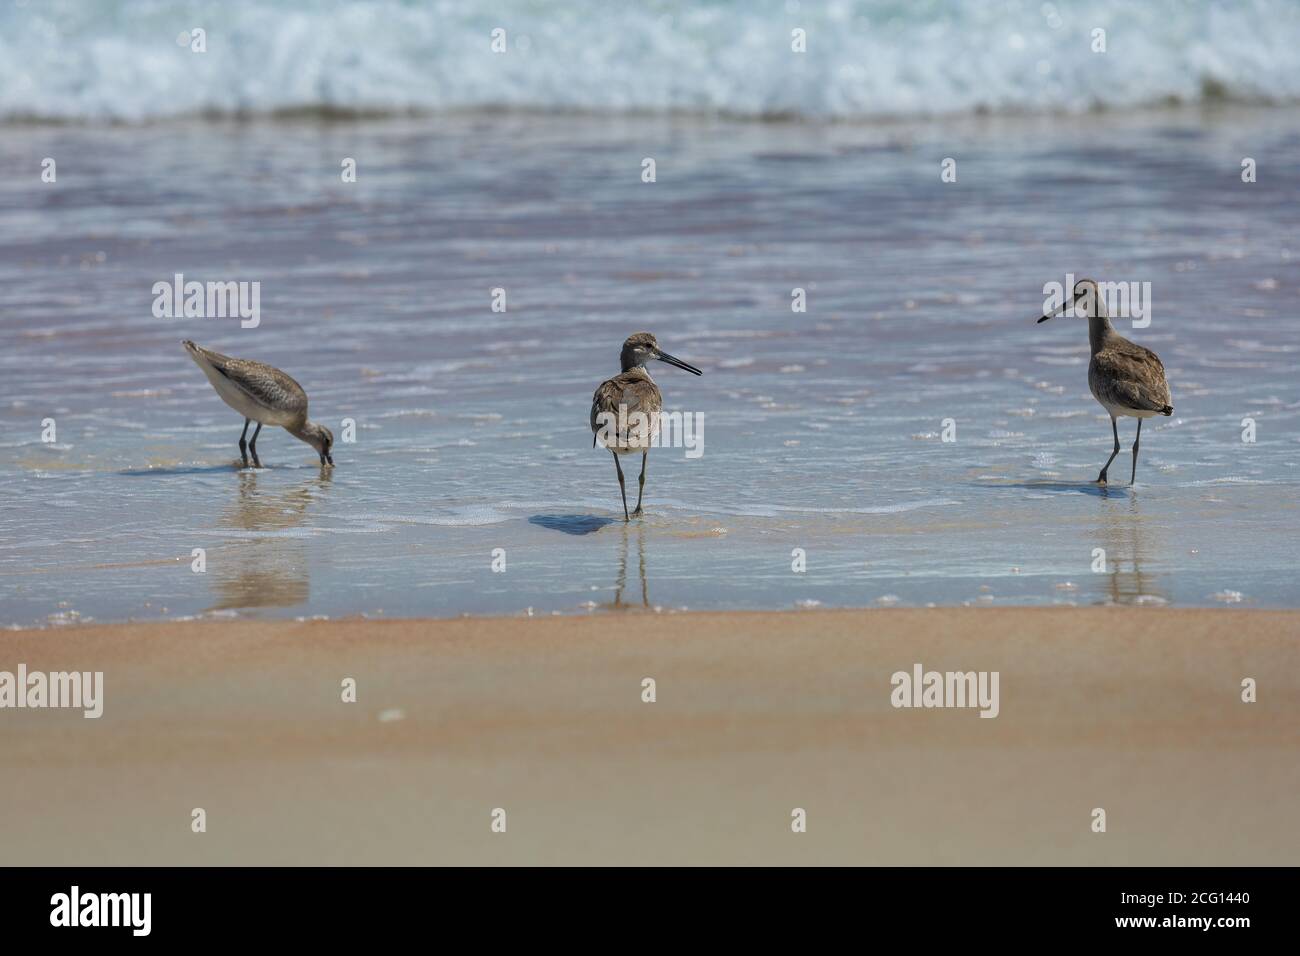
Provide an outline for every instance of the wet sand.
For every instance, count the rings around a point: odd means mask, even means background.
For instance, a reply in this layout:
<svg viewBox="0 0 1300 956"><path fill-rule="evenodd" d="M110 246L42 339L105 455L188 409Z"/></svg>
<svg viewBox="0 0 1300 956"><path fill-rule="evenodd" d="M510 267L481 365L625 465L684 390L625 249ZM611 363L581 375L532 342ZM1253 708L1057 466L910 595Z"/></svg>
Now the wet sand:
<svg viewBox="0 0 1300 956"><path fill-rule="evenodd" d="M92 721L73 711L0 710L0 864L760 864L1295 864L1300 858L1300 685L1299 612L1161 608L959 609L600 615L577 617L150 623L0 633L0 670L103 670L105 714ZM894 709L890 675L920 662L926 669L1000 672L1000 714L983 720L971 709ZM1257 704L1240 701L1243 677L1259 681ZM791 833L791 810L807 810L807 833ZM1107 833L1089 830L1095 806L1107 810ZM207 833L189 830L194 807L207 811ZM357 703L340 701L345 677L357 680ZM507 832L491 833L491 812L506 810ZM656 680L656 702L641 702L645 677Z"/></svg>

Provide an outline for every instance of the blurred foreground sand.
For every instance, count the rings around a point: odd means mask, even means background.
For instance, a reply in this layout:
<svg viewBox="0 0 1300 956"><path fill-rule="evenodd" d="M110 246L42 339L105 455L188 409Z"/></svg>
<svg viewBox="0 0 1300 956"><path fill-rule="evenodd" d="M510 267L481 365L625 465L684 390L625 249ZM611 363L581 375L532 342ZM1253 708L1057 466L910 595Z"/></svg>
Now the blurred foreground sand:
<svg viewBox="0 0 1300 956"><path fill-rule="evenodd" d="M105 715L90 721L76 711L0 710L0 864L508 864L829 863L893 864L1296 864L1300 848L1300 612L1093 608L1019 608L600 615L576 617L385 621L162 623L0 633L0 670L104 670ZM975 710L906 710L890 706L890 675L920 662L927 670L1000 670L1000 716L981 720ZM1240 702L1242 677L1258 680L1258 703ZM1092 808L1106 808L1108 833L1090 832ZM358 703L341 703L341 680L356 678ZM193 807L207 810L207 833L189 830ZM507 810L507 833L490 832L491 811ZM794 807L807 810L807 833L789 829ZM658 682L656 703L640 700L646 676Z"/></svg>

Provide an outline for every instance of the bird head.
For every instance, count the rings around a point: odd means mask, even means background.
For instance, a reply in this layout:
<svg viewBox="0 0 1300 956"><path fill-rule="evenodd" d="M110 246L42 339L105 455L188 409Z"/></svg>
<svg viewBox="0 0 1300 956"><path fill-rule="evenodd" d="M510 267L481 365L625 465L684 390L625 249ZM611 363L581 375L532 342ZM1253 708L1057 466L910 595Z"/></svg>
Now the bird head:
<svg viewBox="0 0 1300 956"><path fill-rule="evenodd" d="M303 430L301 437L317 451L322 465L334 465L331 453L334 437L330 429L323 425L310 421Z"/></svg>
<svg viewBox="0 0 1300 956"><path fill-rule="evenodd" d="M654 335L648 332L638 332L628 337L622 346L621 359L622 368L626 370L636 367L643 367L648 360L658 360L685 370L696 375L702 375L701 370L661 350Z"/></svg>
<svg viewBox="0 0 1300 956"><path fill-rule="evenodd" d="M1055 316L1069 310L1077 305L1081 314L1090 317L1094 315L1100 301L1097 283L1091 279L1084 278L1076 281L1071 294L1065 298L1060 306L1041 316L1036 322L1041 323Z"/></svg>

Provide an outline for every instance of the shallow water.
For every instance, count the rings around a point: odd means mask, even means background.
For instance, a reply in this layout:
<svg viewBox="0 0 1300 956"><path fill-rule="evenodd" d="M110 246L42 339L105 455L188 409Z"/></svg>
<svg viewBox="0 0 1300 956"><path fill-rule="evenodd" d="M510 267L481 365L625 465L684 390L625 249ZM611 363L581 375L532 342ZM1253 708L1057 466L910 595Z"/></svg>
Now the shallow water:
<svg viewBox="0 0 1300 956"><path fill-rule="evenodd" d="M216 614L307 616L578 612L615 606L714 608L953 604L1155 603L1297 607L1300 459L1296 237L1300 232L1300 113L1278 109L1216 113L1167 111L1075 120L984 120L914 126L499 115L363 122L178 123L134 128L6 127L0 164L32 174L0 178L0 623L20 625ZM1152 282L1151 326L1117 328L1164 358L1177 412L1145 423L1137 487L1127 487L1134 421L1125 419L1109 489L1090 483L1110 452L1109 420L1088 393L1086 325L1068 316L1037 326L1046 284L1069 274ZM705 376L655 366L667 408L704 414L704 455L663 448L651 453L644 518L625 526L609 454L592 450L586 415L595 384L616 372L621 339L644 328ZM226 408L178 344L182 338L282 367L307 387L314 416L342 435L341 420L356 420L356 443L336 445L332 472L282 429L263 430L260 472L237 468L238 415ZM231 318L155 319L152 286L178 272L188 279L261 282L261 325L246 330ZM1258 183L1239 181L1243 155L1259 162ZM40 160L57 158L57 184L40 183ZM341 158L357 158L358 182L340 182ZM939 182L943 158L957 158L958 182ZM808 313L791 313L792 288L807 289ZM645 156L657 159L657 183L639 181ZM495 287L505 288L508 312L490 311ZM191 571L193 548L206 549L206 572ZM56 442L42 442L42 420L55 420ZM1256 442L1242 442L1244 418L1255 420ZM806 572L792 572L793 549L805 551Z"/></svg>

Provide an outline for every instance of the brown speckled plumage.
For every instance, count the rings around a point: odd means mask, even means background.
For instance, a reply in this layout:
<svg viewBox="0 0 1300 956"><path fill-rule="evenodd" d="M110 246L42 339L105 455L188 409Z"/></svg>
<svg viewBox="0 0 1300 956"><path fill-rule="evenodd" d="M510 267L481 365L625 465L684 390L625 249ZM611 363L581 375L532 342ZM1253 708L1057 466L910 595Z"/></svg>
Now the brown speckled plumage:
<svg viewBox="0 0 1300 956"><path fill-rule="evenodd" d="M188 341L186 348L201 355L222 375L259 405L271 412L284 415L301 423L307 421L308 399L303 388L289 375L277 368L258 361L231 357Z"/></svg>
<svg viewBox="0 0 1300 956"><path fill-rule="evenodd" d="M662 393L644 368L637 367L624 372L602 383L594 393L590 416L594 445L601 430L601 417L604 413L619 419L620 407L624 409L623 418L627 423L625 427L614 426L608 433L615 443L605 446L619 454L624 454L643 451L658 431L658 417L662 407ZM645 426L637 427L637 414L644 416Z"/></svg>
<svg viewBox="0 0 1300 956"><path fill-rule="evenodd" d="M655 336L648 332L638 332L625 340L620 357L622 371L616 376L601 383L594 392L589 421L593 434L593 448L599 442L613 454L623 499L625 519L629 518L623 474L618 459L620 454L641 453L643 458L638 487L643 491L648 452L659 430L659 416L662 409L662 393L644 367L646 360L659 360L698 375L702 374L698 369L660 350ZM637 507L631 514L641 514L641 495L638 494Z"/></svg>
<svg viewBox="0 0 1300 956"><path fill-rule="evenodd" d="M327 427L307 420L308 400L305 390L291 377L279 369L258 361L235 358L203 347L186 339L182 344L192 359L203 371L223 401L245 418L244 432L239 441L240 452L246 468L250 451L254 466L260 466L255 443L264 424L283 427L291 434L310 445L317 451L322 464L333 464L332 453L333 435ZM245 440L250 422L259 423L250 441Z"/></svg>
<svg viewBox="0 0 1300 956"><path fill-rule="evenodd" d="M1071 296L1053 311L1043 315L1038 321L1043 322L1075 305L1088 318L1091 355L1088 370L1088 380L1091 393L1106 410L1111 419L1114 442L1113 450L1097 479L1102 485L1108 481L1108 468L1120 450L1117 417L1135 417L1138 421L1134 444L1131 483L1135 481L1142 422L1144 418L1158 415L1170 416L1173 412L1172 398L1162 362L1154 352L1119 335L1112 326L1096 281L1083 279L1075 283Z"/></svg>
<svg viewBox="0 0 1300 956"><path fill-rule="evenodd" d="M1155 353L1120 336L1112 330L1103 339L1100 349L1092 354L1088 374L1090 391L1103 406L1153 412L1167 415L1172 414L1171 396L1163 365Z"/></svg>

